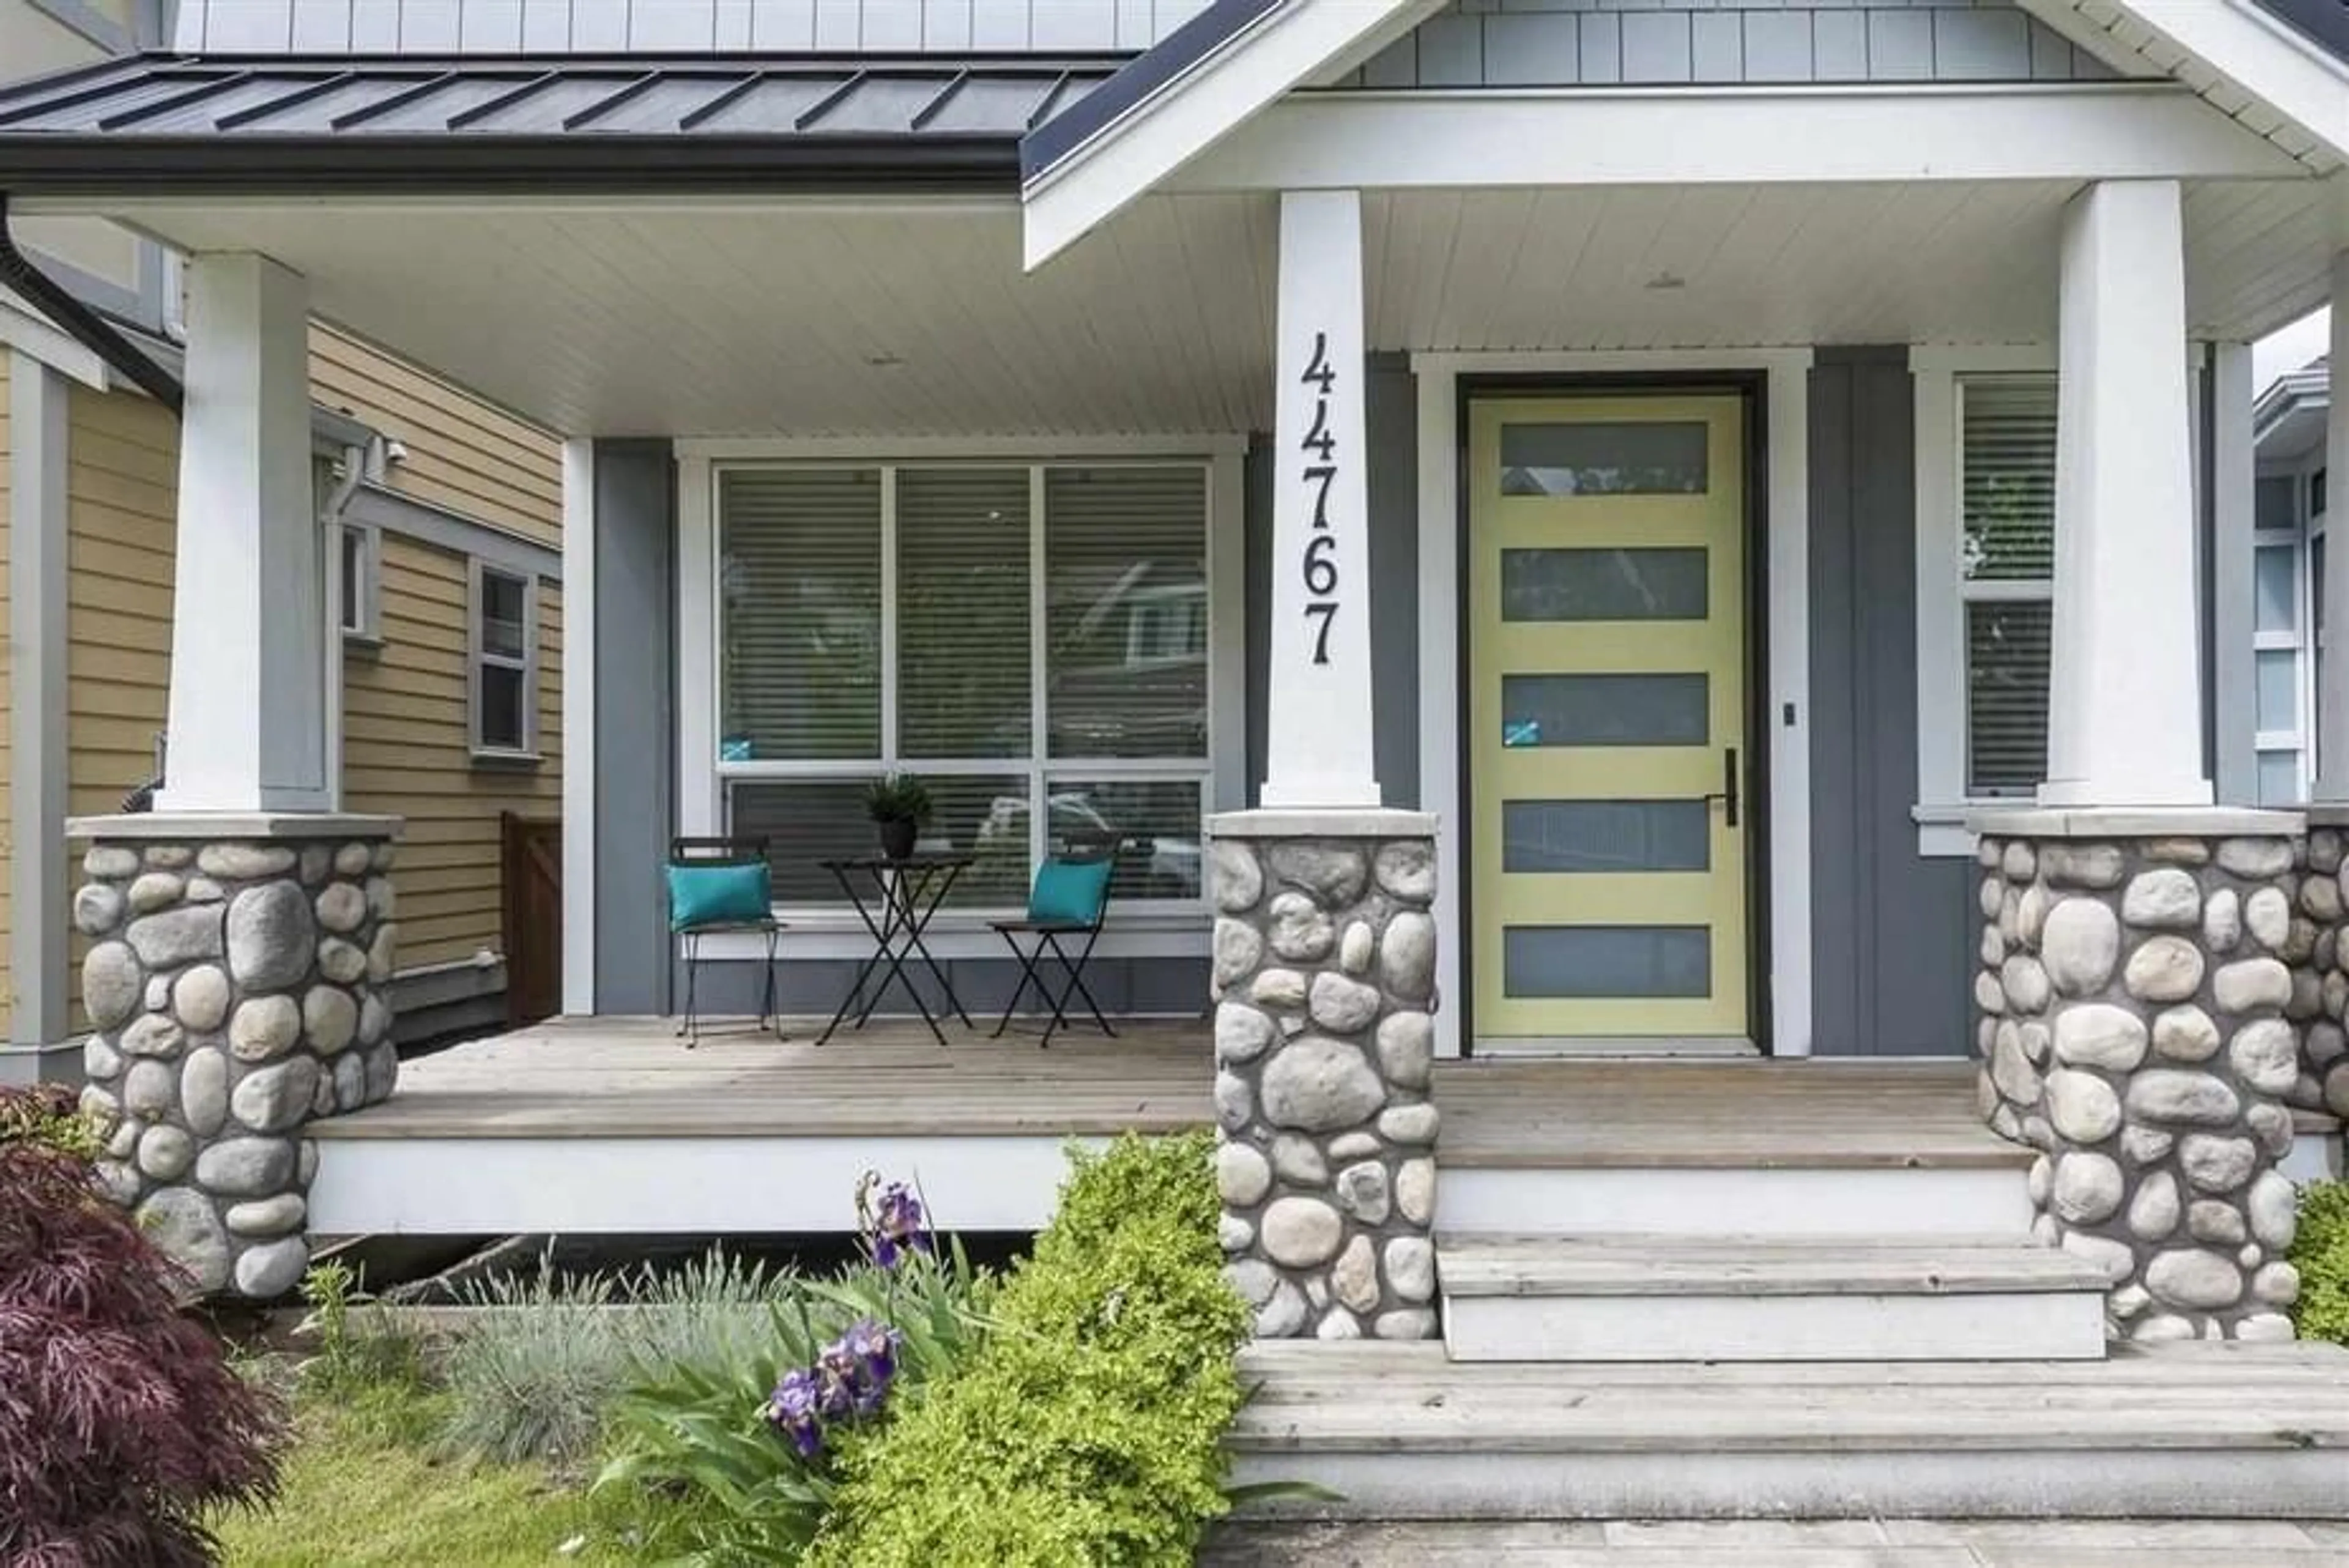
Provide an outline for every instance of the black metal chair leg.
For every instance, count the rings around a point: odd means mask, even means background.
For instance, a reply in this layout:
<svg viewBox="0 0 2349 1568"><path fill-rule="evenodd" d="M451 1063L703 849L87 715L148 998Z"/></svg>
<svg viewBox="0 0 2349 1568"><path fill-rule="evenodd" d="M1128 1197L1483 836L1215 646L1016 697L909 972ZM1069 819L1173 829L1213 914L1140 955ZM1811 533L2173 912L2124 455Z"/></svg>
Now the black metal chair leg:
<svg viewBox="0 0 2349 1568"><path fill-rule="evenodd" d="M1097 927L1088 931L1086 943L1073 961L1058 942L1056 934L1047 933L1044 942L1069 977L1057 999L1050 999L1054 1015L1045 1033L1042 1044L1048 1046L1052 1033L1071 1027L1066 1016L1066 1005L1071 995L1081 995L1096 1024L1107 1037L1115 1038L1115 1033L1107 1021L1096 999L1083 981L1082 973L1100 934Z"/></svg>
<svg viewBox="0 0 2349 1568"><path fill-rule="evenodd" d="M1033 953L1022 949L1010 932L1004 931L1004 940L1022 966L1022 974L992 1036L999 1039L1006 1031L1018 1005L1031 984L1048 1003L1050 1000L1050 990L1036 967L1042 951L1041 940Z"/></svg>
<svg viewBox="0 0 2349 1568"><path fill-rule="evenodd" d="M777 992L776 964L779 944L779 931L771 928L766 933L766 964L762 993L763 1012L761 1019L761 1026L770 1029L779 1042L784 1038L780 1016Z"/></svg>
<svg viewBox="0 0 2349 1568"><path fill-rule="evenodd" d="M687 991L684 1020L679 1032L685 1040L687 1048L692 1050L698 1044L697 986L698 954L698 934L689 932L685 935L685 954L687 972Z"/></svg>

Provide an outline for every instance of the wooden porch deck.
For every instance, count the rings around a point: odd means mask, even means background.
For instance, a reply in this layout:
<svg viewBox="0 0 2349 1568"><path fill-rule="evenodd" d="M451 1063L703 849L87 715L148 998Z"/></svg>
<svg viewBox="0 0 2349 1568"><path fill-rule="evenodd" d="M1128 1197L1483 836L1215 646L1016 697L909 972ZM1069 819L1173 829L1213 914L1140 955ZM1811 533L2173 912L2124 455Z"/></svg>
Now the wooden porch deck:
<svg viewBox="0 0 2349 1568"><path fill-rule="evenodd" d="M1130 1021L1113 1041L1078 1031L1040 1050L1032 1036L951 1031L942 1050L916 1023L885 1021L813 1046L820 1022L787 1022L787 1042L747 1032L712 1033L688 1051L667 1019L561 1019L406 1062L397 1096L377 1107L314 1124L312 1136L329 1141L392 1139L696 1138L833 1137L1101 1137L1206 1125L1212 1118L1211 1031L1200 1021ZM1973 1110L1971 1064L1955 1062L1515 1060L1439 1063L1434 1095L1445 1116L1442 1147L1447 1167L1966 1167L2021 1165L2029 1156L1983 1128Z"/></svg>

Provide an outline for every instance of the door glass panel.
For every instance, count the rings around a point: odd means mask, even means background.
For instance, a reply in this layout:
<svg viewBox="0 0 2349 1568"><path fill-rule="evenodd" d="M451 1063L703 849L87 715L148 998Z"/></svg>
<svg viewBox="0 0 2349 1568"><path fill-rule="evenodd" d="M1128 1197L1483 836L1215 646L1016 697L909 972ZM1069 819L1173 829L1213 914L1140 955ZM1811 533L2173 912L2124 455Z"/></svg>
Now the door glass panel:
<svg viewBox="0 0 2349 1568"><path fill-rule="evenodd" d="M1703 620L1708 616L1707 553L1702 546L1666 548L1513 548L1501 551L1502 616L1505 621Z"/></svg>
<svg viewBox="0 0 2349 1568"><path fill-rule="evenodd" d="M1702 494L1708 489L1708 425L1694 421L1646 423L1613 422L1526 423L1504 425L1499 435L1503 495L1514 496L1619 494Z"/></svg>
<svg viewBox="0 0 2349 1568"><path fill-rule="evenodd" d="M2296 691L2297 653L2292 650L2264 650L2255 653L2256 726L2260 731L2279 733L2295 732L2298 728Z"/></svg>
<svg viewBox="0 0 2349 1568"><path fill-rule="evenodd" d="M1712 995L1711 931L1702 926L1552 927L1511 926L1504 930L1504 992L1512 998L1636 998L1706 997Z"/></svg>
<svg viewBox="0 0 2349 1568"><path fill-rule="evenodd" d="M2289 545L2260 546L2254 554L2255 607L2254 630L2260 632L2289 632L2297 628L2298 620L2293 564L2294 549Z"/></svg>
<svg viewBox="0 0 2349 1568"><path fill-rule="evenodd" d="M1709 737L1709 677L1703 673L1593 673L1589 674L1510 674L1503 676L1503 746L1512 748L1583 746L1682 746L1705 744Z"/></svg>
<svg viewBox="0 0 2349 1568"><path fill-rule="evenodd" d="M1503 870L1513 873L1596 873L1707 870L1710 865L1711 828L1709 803L1702 800L1632 801L1579 800L1507 801L1504 805Z"/></svg>

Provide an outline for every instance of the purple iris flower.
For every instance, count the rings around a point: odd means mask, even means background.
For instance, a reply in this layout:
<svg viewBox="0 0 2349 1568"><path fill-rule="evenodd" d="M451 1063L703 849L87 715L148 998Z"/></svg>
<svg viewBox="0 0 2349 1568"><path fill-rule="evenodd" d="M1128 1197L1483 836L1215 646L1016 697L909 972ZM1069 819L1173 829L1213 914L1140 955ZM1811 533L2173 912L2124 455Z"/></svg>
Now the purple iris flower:
<svg viewBox="0 0 2349 1568"><path fill-rule="evenodd" d="M851 1325L840 1343L860 1364L872 1380L885 1387L894 1378L897 1352L903 1337L898 1332L874 1319L865 1318Z"/></svg>
<svg viewBox="0 0 2349 1568"><path fill-rule="evenodd" d="M873 1214L874 1262L885 1269L895 1267L907 1251L928 1254L932 1244L923 1204L905 1184L892 1182L883 1189Z"/></svg>
<svg viewBox="0 0 2349 1568"><path fill-rule="evenodd" d="M763 1417L777 1431L790 1439L802 1458L812 1457L821 1449L823 1441L819 1416L821 1388L819 1379L812 1368L792 1369L782 1377L762 1410Z"/></svg>

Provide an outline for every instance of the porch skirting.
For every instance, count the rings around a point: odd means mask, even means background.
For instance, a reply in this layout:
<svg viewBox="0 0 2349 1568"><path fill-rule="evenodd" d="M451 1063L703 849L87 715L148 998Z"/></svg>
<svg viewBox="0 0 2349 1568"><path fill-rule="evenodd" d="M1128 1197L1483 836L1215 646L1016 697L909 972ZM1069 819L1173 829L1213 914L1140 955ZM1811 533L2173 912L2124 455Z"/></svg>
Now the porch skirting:
<svg viewBox="0 0 2349 1568"><path fill-rule="evenodd" d="M1437 1334L1433 1239L1438 1113L1430 1099L1435 961L1433 821L1416 812L1356 811L1237 813L1213 821L1210 873L1216 911L1213 966L1221 1235L1232 1282L1255 1309L1259 1337L1422 1339Z"/></svg>
<svg viewBox="0 0 2349 1568"><path fill-rule="evenodd" d="M2311 881L2298 817L2274 813L2181 813L2135 824L2115 813L2017 814L1980 823L1982 940L1975 991L1982 1112L1996 1131L2040 1150L2028 1179L2040 1238L2099 1264L2108 1274L2111 1334L2128 1340L2289 1339L2299 1280L2285 1254L2295 1234L2296 1190L2277 1167L2293 1146L2292 1100L2302 1085L2302 1023L2318 1012L2320 932L2304 902Z"/></svg>

